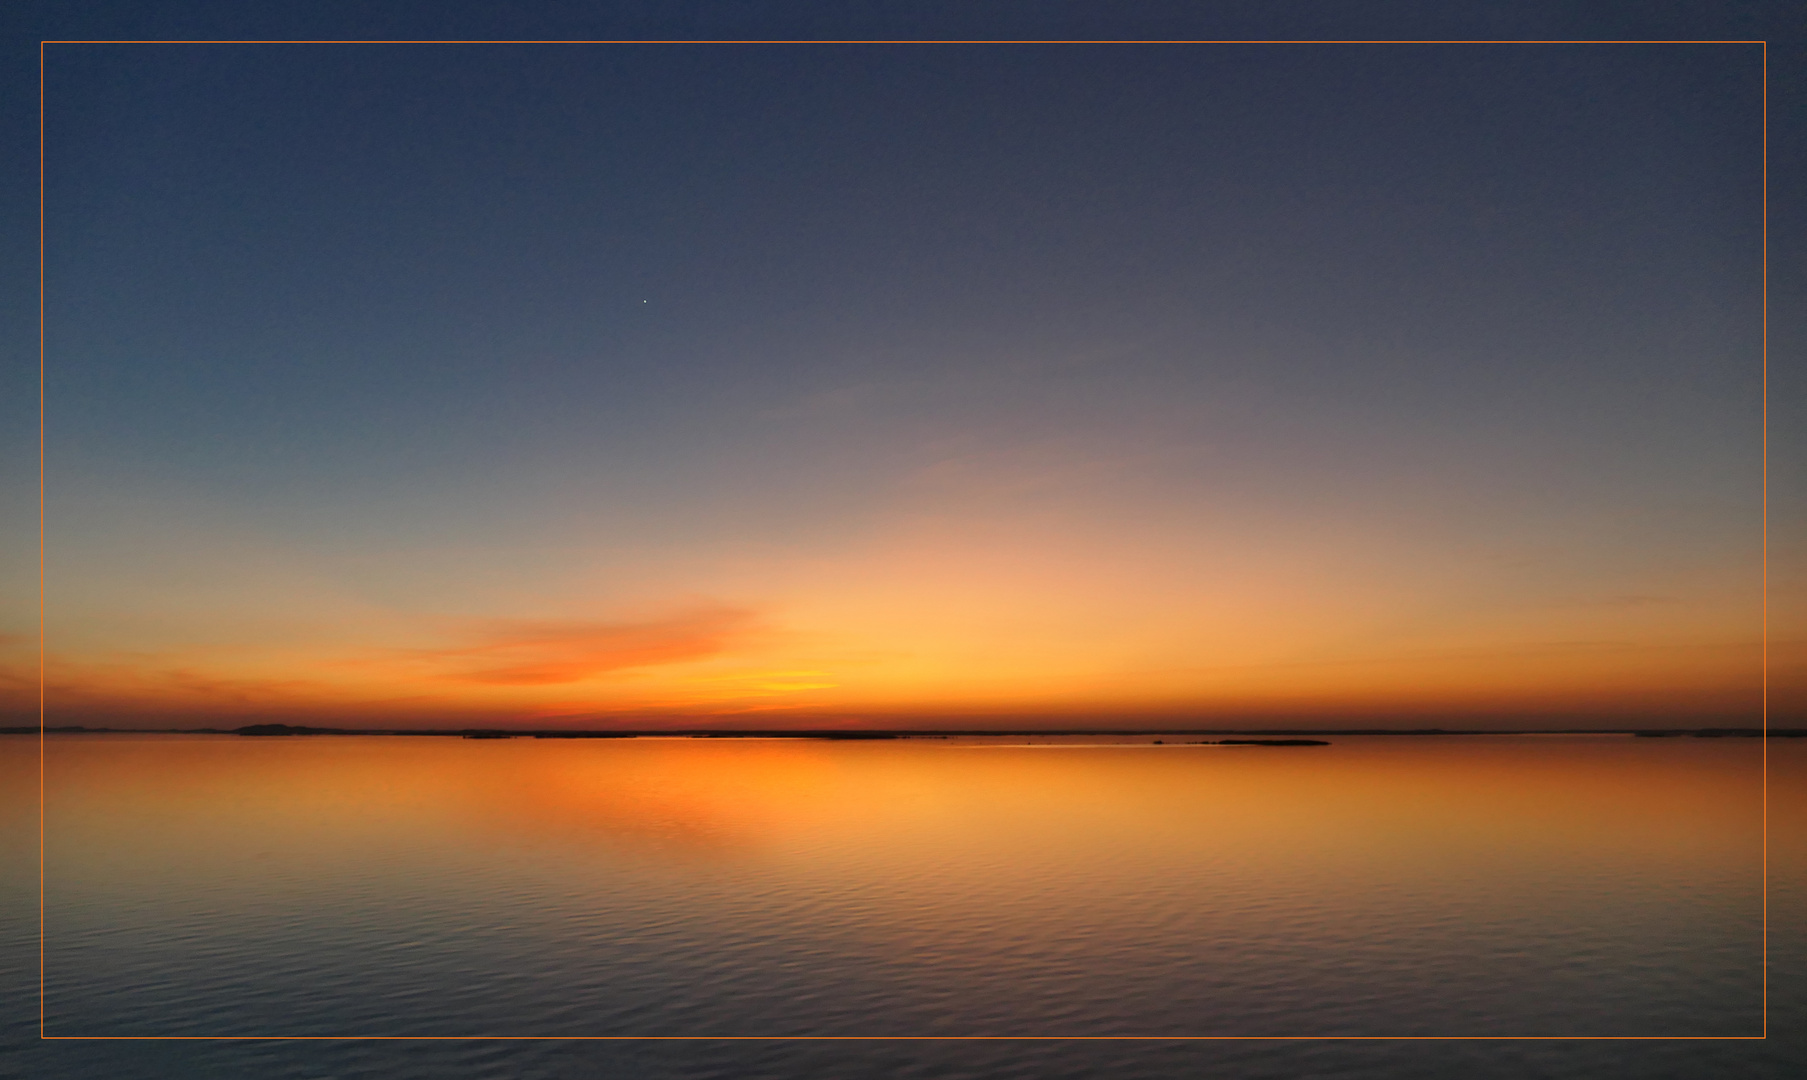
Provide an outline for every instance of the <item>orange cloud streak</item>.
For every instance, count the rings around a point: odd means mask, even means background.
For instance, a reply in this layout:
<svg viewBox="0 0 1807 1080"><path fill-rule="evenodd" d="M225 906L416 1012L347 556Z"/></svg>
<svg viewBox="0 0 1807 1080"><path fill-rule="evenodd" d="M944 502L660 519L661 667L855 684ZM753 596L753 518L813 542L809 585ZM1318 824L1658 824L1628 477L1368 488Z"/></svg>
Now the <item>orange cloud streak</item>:
<svg viewBox="0 0 1807 1080"><path fill-rule="evenodd" d="M484 623L471 634L477 643L440 648L409 650L409 655L450 680L499 685L541 685L574 682L619 670L685 662L716 656L741 639L755 625L752 613L739 608L713 607L648 621L607 623L575 621L497 619Z"/></svg>

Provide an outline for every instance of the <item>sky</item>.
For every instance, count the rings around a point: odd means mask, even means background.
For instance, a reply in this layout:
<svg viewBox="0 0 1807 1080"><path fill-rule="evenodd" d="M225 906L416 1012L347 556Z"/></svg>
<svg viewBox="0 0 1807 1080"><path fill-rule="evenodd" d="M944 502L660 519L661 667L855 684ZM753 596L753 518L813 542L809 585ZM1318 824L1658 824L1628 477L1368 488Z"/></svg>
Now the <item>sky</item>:
<svg viewBox="0 0 1807 1080"><path fill-rule="evenodd" d="M684 45L48 45L43 55L48 722L161 727L280 721L348 726L723 727L1659 726L1757 723L1762 680L1763 83L1758 45ZM36 717L34 628L8 625L6 715Z"/></svg>

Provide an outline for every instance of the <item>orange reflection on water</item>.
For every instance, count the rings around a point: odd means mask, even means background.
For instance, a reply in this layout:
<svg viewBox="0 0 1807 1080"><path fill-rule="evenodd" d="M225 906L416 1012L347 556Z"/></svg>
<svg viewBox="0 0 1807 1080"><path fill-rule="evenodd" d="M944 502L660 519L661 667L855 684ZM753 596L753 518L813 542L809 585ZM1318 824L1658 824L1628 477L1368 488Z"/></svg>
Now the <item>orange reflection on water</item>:
<svg viewBox="0 0 1807 1080"><path fill-rule="evenodd" d="M50 740L48 805L53 848L154 831L158 850L214 844L235 836L302 846L356 844L381 835L440 845L601 844L710 852L807 850L820 857L857 849L864 862L885 851L902 860L1032 844L1120 860L1124 852L1208 848L1217 853L1261 852L1264 859L1401 860L1474 851L1641 852L1651 857L1755 858L1760 814L1759 746L1753 741L1636 740L1620 737L1339 737L1324 748L1028 746L960 740L843 743L797 740L467 740L433 737L338 737L76 736Z"/></svg>
<svg viewBox="0 0 1807 1080"><path fill-rule="evenodd" d="M1196 1003L1256 998L1299 1009L1387 994L1406 1015L1435 1005L1439 979L1501 1009L1523 995L1562 991L1566 1008L1587 1006L1594 980L1639 980L1646 964L1713 973L1712 995L1754 995L1762 864L1761 745L1754 741L1607 737L1332 737L1330 746L1289 748L1003 740L466 740L438 737L66 736L48 740L47 925L52 954L68 973L80 942L118 931L118 940L189 942L218 934L222 949L335 947L341 960L376 947L406 950L424 985L485 970L502 986L508 963L594 989L622 977L705 995L717 978L814 994L866 993L886 1009L899 993L948 1023L1001 998L1057 1019L1079 994L1153 1016L1183 991ZM1776 881L1800 879L1807 745L1772 744ZM0 741L7 776L28 776L36 740ZM762 1030L808 1028L815 1005ZM1170 1017L1161 1030L1190 1030L1198 1012Z"/></svg>

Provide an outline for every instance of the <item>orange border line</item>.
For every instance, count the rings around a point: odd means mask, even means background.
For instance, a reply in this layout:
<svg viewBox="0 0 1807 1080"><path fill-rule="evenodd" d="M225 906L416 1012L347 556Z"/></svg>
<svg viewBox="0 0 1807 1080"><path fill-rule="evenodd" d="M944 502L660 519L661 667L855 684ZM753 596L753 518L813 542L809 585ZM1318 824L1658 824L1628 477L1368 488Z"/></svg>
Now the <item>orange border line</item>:
<svg viewBox="0 0 1807 1080"><path fill-rule="evenodd" d="M40 531L38 621L40 914L39 1041L1329 1041L1760 1041L1768 1039L1768 670L1769 648L1767 417L1768 260L1767 181L1767 39L490 39L45 39L40 41L40 353L39 376ZM691 44L881 45L886 44L1278 44L1760 44L1761 138L1761 706L1761 1034L1753 1036L1242 1036L1220 1035L1176 1036L632 1036L466 1036L292 1036L51 1036L46 1033L45 813L46 671L45 564L45 322L44 47L50 44Z"/></svg>
<svg viewBox="0 0 1807 1080"><path fill-rule="evenodd" d="M40 497L39 503L40 529L38 620L38 700L40 719L39 768L40 795L39 804L40 878L40 1039L45 1038L45 946L46 938L44 889L45 881L45 671L46 630L45 605L45 351L45 298L44 275L45 230L44 219L45 188L44 177L45 108L44 75L45 68L44 45L41 41L39 51L40 71L40 367L39 409Z"/></svg>
<svg viewBox="0 0 1807 1080"><path fill-rule="evenodd" d="M1767 454L1767 283L1768 273L1767 250L1767 45L1765 41L1761 56L1761 208L1761 522L1760 593L1761 615L1761 781L1762 827L1761 840L1762 860L1761 883L1762 924L1761 948L1762 966L1761 984L1762 1031L1767 1038L1768 1004L1768 902L1769 882L1768 853L1768 772L1767 751L1769 673L1768 497Z"/></svg>
<svg viewBox="0 0 1807 1080"><path fill-rule="evenodd" d="M43 1035L44 1042L1318 1042L1325 1039L1334 1042L1762 1042L1768 1035Z"/></svg>
<svg viewBox="0 0 1807 1080"><path fill-rule="evenodd" d="M46 39L40 44L573 44L791 44L814 45L847 44L1331 44L1766 44L1765 39Z"/></svg>

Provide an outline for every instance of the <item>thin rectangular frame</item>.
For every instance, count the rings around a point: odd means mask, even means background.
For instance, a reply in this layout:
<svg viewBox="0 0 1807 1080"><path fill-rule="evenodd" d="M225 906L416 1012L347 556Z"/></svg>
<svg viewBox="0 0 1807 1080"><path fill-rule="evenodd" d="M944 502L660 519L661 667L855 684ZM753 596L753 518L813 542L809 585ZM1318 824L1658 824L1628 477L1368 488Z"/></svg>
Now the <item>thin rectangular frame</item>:
<svg viewBox="0 0 1807 1080"><path fill-rule="evenodd" d="M1118 1041L1141 1042L1248 1041L1284 1042L1307 1041L1762 1041L1768 1039L1768 721L1769 661L1767 363L1768 222L1767 39L468 39L42 39L39 44L40 78L40 215L39 572L38 635L40 919L39 1040L44 1041L711 1041L723 1042L825 1041ZM363 1035L91 1036L46 1034L45 790L46 710L45 476L44 95L45 46L64 44L184 44L401 45L405 44L506 45L1070 45L1470 45L1751 44L1760 45L1761 151L1761 629L1760 735L1762 825L1760 974L1761 984L1761 1034L1741 1036L1665 1035L1627 1036L1550 1035L1404 1036L1295 1035L1287 1036L1189 1035L863 1035L683 1036L593 1035Z"/></svg>

